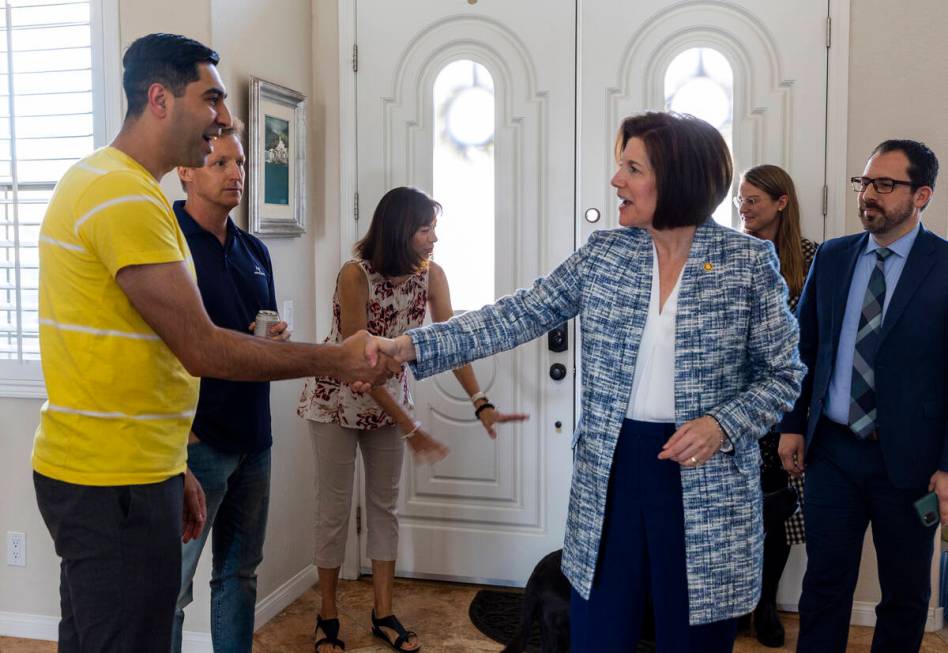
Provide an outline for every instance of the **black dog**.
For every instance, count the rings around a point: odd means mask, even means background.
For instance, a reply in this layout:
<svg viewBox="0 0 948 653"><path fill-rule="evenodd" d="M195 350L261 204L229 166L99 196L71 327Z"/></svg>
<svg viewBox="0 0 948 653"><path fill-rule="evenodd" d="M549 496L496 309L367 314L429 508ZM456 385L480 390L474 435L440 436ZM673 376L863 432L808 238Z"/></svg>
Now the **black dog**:
<svg viewBox="0 0 948 653"><path fill-rule="evenodd" d="M557 550L545 556L535 567L525 587L521 621L519 632L501 653L523 653L529 640L533 622L539 619L541 644L540 653L570 653L569 636L571 586L561 570L562 550ZM654 616L650 597L646 597L640 639L642 643L653 643L655 639Z"/></svg>
<svg viewBox="0 0 948 653"><path fill-rule="evenodd" d="M570 585L561 570L562 550L557 550L545 556L535 567L524 590L521 622L519 632L501 653L524 653L529 638L533 622L538 619L540 625L541 653L568 653L570 649L569 644L569 625Z"/></svg>

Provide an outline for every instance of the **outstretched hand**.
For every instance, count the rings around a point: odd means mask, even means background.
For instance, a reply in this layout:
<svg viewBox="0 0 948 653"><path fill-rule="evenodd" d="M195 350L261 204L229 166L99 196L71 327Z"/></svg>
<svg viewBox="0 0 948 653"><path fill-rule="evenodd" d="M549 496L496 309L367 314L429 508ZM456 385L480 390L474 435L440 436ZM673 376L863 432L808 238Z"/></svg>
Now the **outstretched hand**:
<svg viewBox="0 0 948 653"><path fill-rule="evenodd" d="M515 422L525 421L529 418L529 414L523 413L502 413L493 408L488 407L480 411L479 418L485 430L491 439L496 439L497 435L493 425L500 423Z"/></svg>
<svg viewBox="0 0 948 653"><path fill-rule="evenodd" d="M388 379L401 372L401 365L384 351L380 349L379 341L383 339L372 336L364 329L345 339L341 344L342 352L341 362L338 366L337 376L343 381L349 382L352 389L357 392L366 392L375 386L381 385Z"/></svg>
<svg viewBox="0 0 948 653"><path fill-rule="evenodd" d="M378 337L375 338L377 343L378 350L394 359L400 363L410 362L416 360L416 353L414 345L410 337L403 334L393 339Z"/></svg>

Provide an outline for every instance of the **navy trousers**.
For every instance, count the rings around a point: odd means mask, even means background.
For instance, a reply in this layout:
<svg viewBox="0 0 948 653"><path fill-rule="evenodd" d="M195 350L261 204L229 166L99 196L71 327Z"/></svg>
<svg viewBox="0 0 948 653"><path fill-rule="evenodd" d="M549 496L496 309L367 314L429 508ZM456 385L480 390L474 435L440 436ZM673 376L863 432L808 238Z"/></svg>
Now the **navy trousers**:
<svg viewBox="0 0 948 653"><path fill-rule="evenodd" d="M819 423L807 457L805 488L807 565L800 604L800 632L797 653L843 653L846 649L853 600L866 528L871 522L882 598L876 609L877 620L871 649L872 653L911 653L919 650L927 617L930 594L930 574L935 526L923 527L912 504L927 492L927 487L907 489L894 487L889 480L878 442L858 441L847 429L824 418Z"/></svg>
<svg viewBox="0 0 948 653"><path fill-rule="evenodd" d="M640 637L645 598L650 592L654 609L657 653L730 653L736 636L736 619L731 619L699 626L689 626L689 617L683 508L679 464L673 461L662 461L657 458L662 446L675 431L675 425L624 420L612 464L603 533L594 581L589 600L585 600L573 589L571 600L571 652L628 653L634 650Z"/></svg>

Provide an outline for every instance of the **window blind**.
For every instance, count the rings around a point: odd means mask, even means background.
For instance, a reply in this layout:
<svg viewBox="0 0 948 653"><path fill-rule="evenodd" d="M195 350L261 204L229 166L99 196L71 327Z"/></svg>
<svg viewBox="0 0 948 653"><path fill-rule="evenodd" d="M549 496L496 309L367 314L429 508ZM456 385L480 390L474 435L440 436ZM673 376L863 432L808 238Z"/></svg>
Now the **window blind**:
<svg viewBox="0 0 948 653"><path fill-rule="evenodd" d="M89 0L3 0L0 15L0 360L38 360L38 241L40 225L55 184L72 163L93 151L92 38Z"/></svg>

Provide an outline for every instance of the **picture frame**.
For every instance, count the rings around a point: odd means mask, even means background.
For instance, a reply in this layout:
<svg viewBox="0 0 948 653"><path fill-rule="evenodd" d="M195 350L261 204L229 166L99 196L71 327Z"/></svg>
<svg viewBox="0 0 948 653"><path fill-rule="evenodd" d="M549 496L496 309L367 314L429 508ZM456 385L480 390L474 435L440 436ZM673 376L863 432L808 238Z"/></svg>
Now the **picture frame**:
<svg viewBox="0 0 948 653"><path fill-rule="evenodd" d="M272 237L294 237L305 233L306 199L306 98L302 93L251 75L249 88L250 121L248 130L250 167L249 174L249 226L251 234Z"/></svg>

